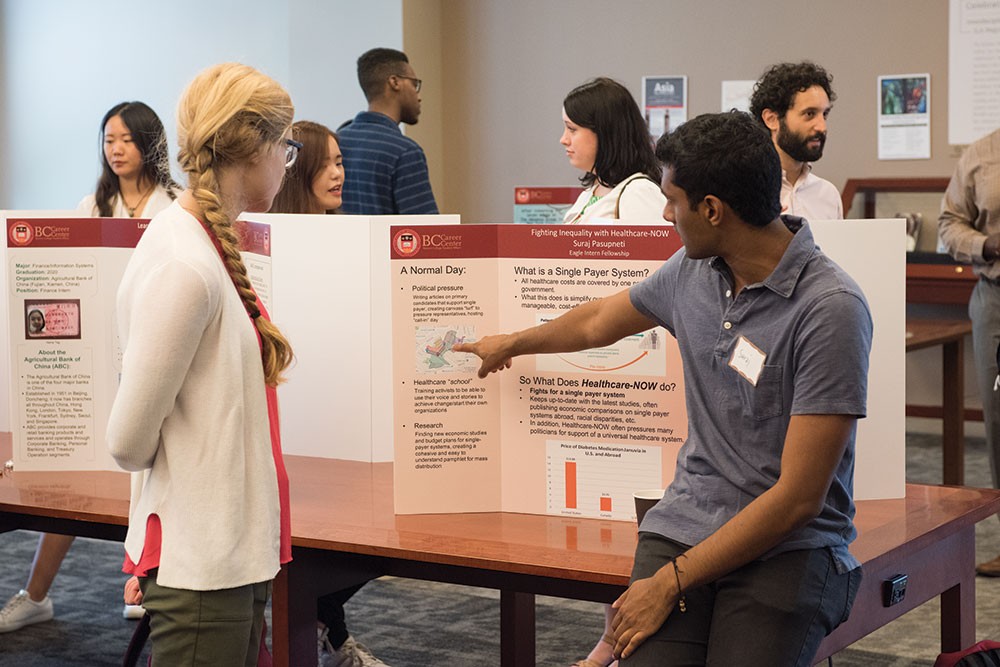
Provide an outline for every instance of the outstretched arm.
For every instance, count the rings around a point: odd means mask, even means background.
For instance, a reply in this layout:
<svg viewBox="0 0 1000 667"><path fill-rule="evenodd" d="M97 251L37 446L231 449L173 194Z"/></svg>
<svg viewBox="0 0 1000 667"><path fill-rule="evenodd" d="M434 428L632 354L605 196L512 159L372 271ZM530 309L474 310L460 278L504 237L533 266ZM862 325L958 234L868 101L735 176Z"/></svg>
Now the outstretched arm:
<svg viewBox="0 0 1000 667"><path fill-rule="evenodd" d="M632 305L628 290L623 290L615 295L581 304L556 319L538 326L510 334L487 336L473 343L464 343L453 346L453 351L474 353L484 361L478 373L481 379L490 373L510 367L513 357L528 354L569 352L605 346L617 341L626 336L641 332L657 325Z"/></svg>

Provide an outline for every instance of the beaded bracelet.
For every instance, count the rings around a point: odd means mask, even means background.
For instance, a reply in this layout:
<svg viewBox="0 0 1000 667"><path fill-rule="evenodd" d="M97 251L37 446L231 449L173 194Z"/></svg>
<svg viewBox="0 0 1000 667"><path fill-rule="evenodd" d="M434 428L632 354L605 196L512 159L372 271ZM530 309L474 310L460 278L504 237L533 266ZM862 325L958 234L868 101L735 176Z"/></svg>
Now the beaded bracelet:
<svg viewBox="0 0 1000 667"><path fill-rule="evenodd" d="M677 561L678 558L685 554L680 554L679 556L670 558L670 561L673 566L674 571L679 595L678 602L678 608L682 614L686 611L687 607L684 592L681 583L679 574L680 570Z"/></svg>

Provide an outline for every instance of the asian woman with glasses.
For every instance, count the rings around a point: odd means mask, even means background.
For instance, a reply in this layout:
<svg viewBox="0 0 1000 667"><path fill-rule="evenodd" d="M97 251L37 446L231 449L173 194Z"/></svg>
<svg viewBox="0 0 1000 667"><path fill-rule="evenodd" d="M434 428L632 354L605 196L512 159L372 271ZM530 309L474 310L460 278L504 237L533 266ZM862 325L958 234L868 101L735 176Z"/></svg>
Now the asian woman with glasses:
<svg viewBox="0 0 1000 667"><path fill-rule="evenodd" d="M274 199L270 212L277 213L322 214L336 212L341 206L345 176L342 156L337 135L324 125L309 121L298 121L292 125L292 138L301 145L297 161L288 170L282 187Z"/></svg>

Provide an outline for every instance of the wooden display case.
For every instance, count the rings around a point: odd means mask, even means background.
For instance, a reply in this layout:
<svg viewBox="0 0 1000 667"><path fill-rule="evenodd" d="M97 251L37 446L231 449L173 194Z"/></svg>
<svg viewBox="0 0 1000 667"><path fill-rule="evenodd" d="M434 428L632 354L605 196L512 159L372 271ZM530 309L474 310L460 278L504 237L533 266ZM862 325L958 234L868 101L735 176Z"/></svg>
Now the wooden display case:
<svg viewBox="0 0 1000 667"><path fill-rule="evenodd" d="M970 266L958 263L946 254L934 252L908 252L907 256L906 277L906 297L908 303L964 305L968 303L969 297L977 279ZM879 217L876 208L878 196L902 193L926 193L943 194L949 182L949 178L939 177L920 178L878 178L848 179L843 189L842 198L845 212L850 210L858 196L862 197L862 217L867 218ZM936 223L932 222L927 226L936 230Z"/></svg>
<svg viewBox="0 0 1000 667"><path fill-rule="evenodd" d="M857 195L863 195L863 218L876 218L875 211L876 201L879 193L943 193L946 189L950 179L946 177L933 177L915 178L876 178L848 179L842 191L842 197L843 207L845 212L850 210Z"/></svg>

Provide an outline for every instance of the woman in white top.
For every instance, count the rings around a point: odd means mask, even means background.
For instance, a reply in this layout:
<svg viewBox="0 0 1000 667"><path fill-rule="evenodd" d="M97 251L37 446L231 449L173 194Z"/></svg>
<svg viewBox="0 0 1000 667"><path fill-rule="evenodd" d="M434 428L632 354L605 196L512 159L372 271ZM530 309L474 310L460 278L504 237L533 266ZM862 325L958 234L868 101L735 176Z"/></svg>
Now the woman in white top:
<svg viewBox="0 0 1000 667"><path fill-rule="evenodd" d="M101 122L101 171L95 192L84 197L77 209L82 215L98 217L131 217L150 218L170 204L180 189L170 177L166 137L162 122L151 108L142 102L120 102L107 112Z"/></svg>
<svg viewBox="0 0 1000 667"><path fill-rule="evenodd" d="M95 193L86 195L77 208L81 215L91 217L152 217L168 206L174 200L179 189L170 177L166 137L163 124L153 110L142 102L122 102L111 108L102 119L100 126L100 155L101 171ZM32 624L50 620L53 616L53 605L48 592L74 539L72 535L42 534L40 539L25 588L11 598L0 611L0 633L13 631ZM127 604L124 613L127 619L142 616L142 607Z"/></svg>
<svg viewBox="0 0 1000 667"><path fill-rule="evenodd" d="M571 90L563 102L564 131L559 142L565 147L570 164L584 172L579 181L586 189L565 215L564 222L568 224L620 222L624 224L643 225L666 224L662 216L665 200L660 188L661 170L653 151L653 144L638 106L626 88L612 79L600 77Z"/></svg>
<svg viewBox="0 0 1000 667"><path fill-rule="evenodd" d="M130 258L117 293L117 324L123 351L120 384L108 419L107 440L110 452L122 469L142 473L141 485L133 484L123 570L138 577L141 601L149 615L154 665L256 666L271 581L291 555L288 480L281 455L276 388L292 358L291 348L256 296L240 253L237 217L242 212L267 212L301 144L290 138L294 108L286 91L274 80L248 66L230 63L207 68L192 81L178 102L178 161L189 185L170 206L152 219ZM128 602L140 601L134 584L127 588Z"/></svg>

